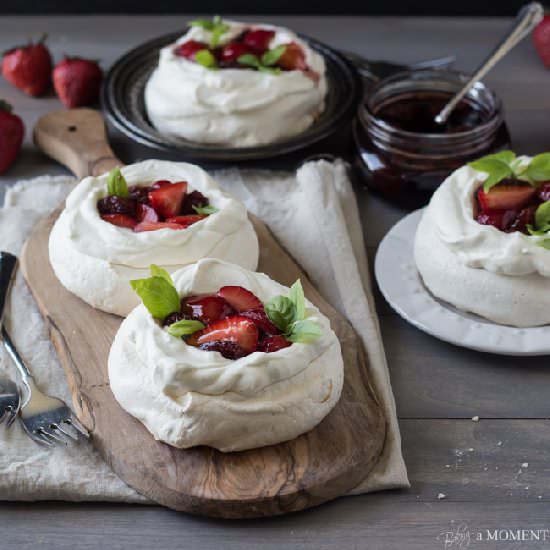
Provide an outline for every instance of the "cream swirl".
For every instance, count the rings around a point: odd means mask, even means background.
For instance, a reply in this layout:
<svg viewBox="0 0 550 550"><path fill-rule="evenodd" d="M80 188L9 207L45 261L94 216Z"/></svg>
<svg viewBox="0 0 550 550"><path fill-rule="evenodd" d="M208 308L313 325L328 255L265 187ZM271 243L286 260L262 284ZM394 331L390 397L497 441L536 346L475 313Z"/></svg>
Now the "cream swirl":
<svg viewBox="0 0 550 550"><path fill-rule="evenodd" d="M179 448L208 445L224 451L236 451L268 445L291 439L311 429L323 419L339 400L343 382L343 363L338 339L331 329L329 320L308 302L310 318L322 326L323 336L312 344L297 343L273 353L256 352L237 360L226 359L218 352L201 350L187 345L183 340L169 335L151 316L143 305L138 306L122 323L113 343L109 358L109 374L111 389L122 407L142 422L155 438ZM288 293L288 289L268 277L219 260L205 259L174 273L173 279L180 296L215 292L223 285L239 285L250 290L264 303L275 295Z"/></svg>
<svg viewBox="0 0 550 550"><path fill-rule="evenodd" d="M205 257L221 258L255 270L259 253L256 234L248 218L245 206L222 190L204 170L193 164L148 160L121 168L128 185L148 185L157 180L188 181L190 189L197 190L207 196L217 212L183 230L159 229L154 231L136 232L107 223L100 218L96 202L105 195L107 187L107 175L84 178L68 196L65 207L51 232L49 244L50 260L57 276L65 287L93 306L109 312L125 315L140 302L127 284L130 279L147 276L149 265L153 263L161 265L171 272Z"/></svg>
<svg viewBox="0 0 550 550"><path fill-rule="evenodd" d="M318 83L299 70L283 71L276 75L254 70L226 68L221 70L212 70L174 53L174 47L189 40L208 42L211 34L203 28L193 27L175 43L163 48L160 53L159 63L147 83L145 91L145 103L149 119L160 132L202 143L225 144L239 147L260 145L298 134L308 128L324 108L324 100L327 88L324 59L288 29L266 25L253 25L230 21L224 21L231 28L221 38L222 45L229 42L248 28L263 28L273 30L275 35L270 44L271 48L292 42L299 44L304 49L307 65L320 76Z"/></svg>
<svg viewBox="0 0 550 550"><path fill-rule="evenodd" d="M464 265L475 268L482 268L495 273L513 276L522 276L532 273L537 273L545 277L550 277L550 252L536 243L541 239L535 236L529 236L519 232L505 233L492 226L479 224L475 219L474 213L475 203L475 195L487 175L468 166L463 166L448 177L434 194L424 215L430 217L438 237L459 259ZM528 157L520 157L524 163L528 162Z"/></svg>

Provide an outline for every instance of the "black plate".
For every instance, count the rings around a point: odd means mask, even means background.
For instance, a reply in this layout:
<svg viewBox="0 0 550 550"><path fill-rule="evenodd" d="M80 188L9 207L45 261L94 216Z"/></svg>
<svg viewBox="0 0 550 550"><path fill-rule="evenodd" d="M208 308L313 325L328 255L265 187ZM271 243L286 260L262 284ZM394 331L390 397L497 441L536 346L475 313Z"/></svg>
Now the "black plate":
<svg viewBox="0 0 550 550"><path fill-rule="evenodd" d="M268 145L240 148L198 143L183 139L164 135L157 131L150 122L146 114L144 99L144 91L147 80L157 65L160 49L176 41L182 34L182 32L168 34L147 42L128 52L115 62L107 74L103 85L101 101L109 119L115 126L130 138L144 145L160 150L179 154L179 156L208 161L238 161L267 158L289 153L312 145L329 136L349 123L354 116L362 94L362 86L360 78L353 65L335 50L313 39L300 36L308 45L324 57L326 65L327 91L325 110L310 128L298 135Z"/></svg>

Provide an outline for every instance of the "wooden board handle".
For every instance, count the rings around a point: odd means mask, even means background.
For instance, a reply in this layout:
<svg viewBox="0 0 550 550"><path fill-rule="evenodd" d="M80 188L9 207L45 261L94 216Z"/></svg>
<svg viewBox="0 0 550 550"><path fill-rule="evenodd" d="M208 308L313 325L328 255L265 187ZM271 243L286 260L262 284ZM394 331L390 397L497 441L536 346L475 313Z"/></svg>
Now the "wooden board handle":
<svg viewBox="0 0 550 550"><path fill-rule="evenodd" d="M79 108L53 112L42 116L35 125L33 133L34 142L39 149L68 168L79 178L91 175L99 175L124 164L115 155L108 143L105 125L102 115L97 111L85 108Z"/></svg>

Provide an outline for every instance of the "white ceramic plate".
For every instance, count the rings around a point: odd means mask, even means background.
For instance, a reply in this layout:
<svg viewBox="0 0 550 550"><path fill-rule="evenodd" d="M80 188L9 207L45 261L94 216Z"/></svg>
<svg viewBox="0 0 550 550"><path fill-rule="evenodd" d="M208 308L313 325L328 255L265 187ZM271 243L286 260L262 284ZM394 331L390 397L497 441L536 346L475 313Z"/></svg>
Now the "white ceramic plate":
<svg viewBox="0 0 550 550"><path fill-rule="evenodd" d="M375 261L375 276L379 287L386 300L399 315L421 330L433 336L456 345L480 351L506 355L514 355L521 356L550 354L550 325L530 328L518 328L497 324L475 315L464 312L447 303L436 298L426 289L416 268L414 260L413 246L416 229L422 214L422 210L418 210L403 218L389 231L380 244Z"/></svg>

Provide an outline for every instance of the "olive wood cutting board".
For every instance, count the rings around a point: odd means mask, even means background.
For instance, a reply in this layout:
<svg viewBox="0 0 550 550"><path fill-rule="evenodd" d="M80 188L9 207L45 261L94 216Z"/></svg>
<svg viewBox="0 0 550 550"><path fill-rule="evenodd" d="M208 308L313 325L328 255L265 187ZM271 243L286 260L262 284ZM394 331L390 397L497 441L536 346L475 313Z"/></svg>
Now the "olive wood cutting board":
<svg viewBox="0 0 550 550"><path fill-rule="evenodd" d="M143 425L120 407L110 390L107 368L107 360L111 344L122 318L94 309L69 292L58 282L49 263L47 239L58 212L37 224L22 251L21 265L25 278L49 327L51 337L68 380L77 416L90 432L92 442L109 465L124 481L151 500L176 510L217 517L236 518L276 515L304 509L341 496L359 484L378 461L385 441L385 419L367 378L367 356L359 339L349 323L319 295L299 266L279 244L260 220L251 216L260 244L259 270L285 285L290 285L300 276L307 297L328 317L341 342L345 368L344 389L339 403L317 427L296 439L276 445L242 452L225 453L203 446L182 451L155 440ZM98 112L87 109L76 109L46 115L38 121L34 134L36 144L47 154L64 164L80 177L99 174L121 164L108 145L103 119Z"/></svg>

